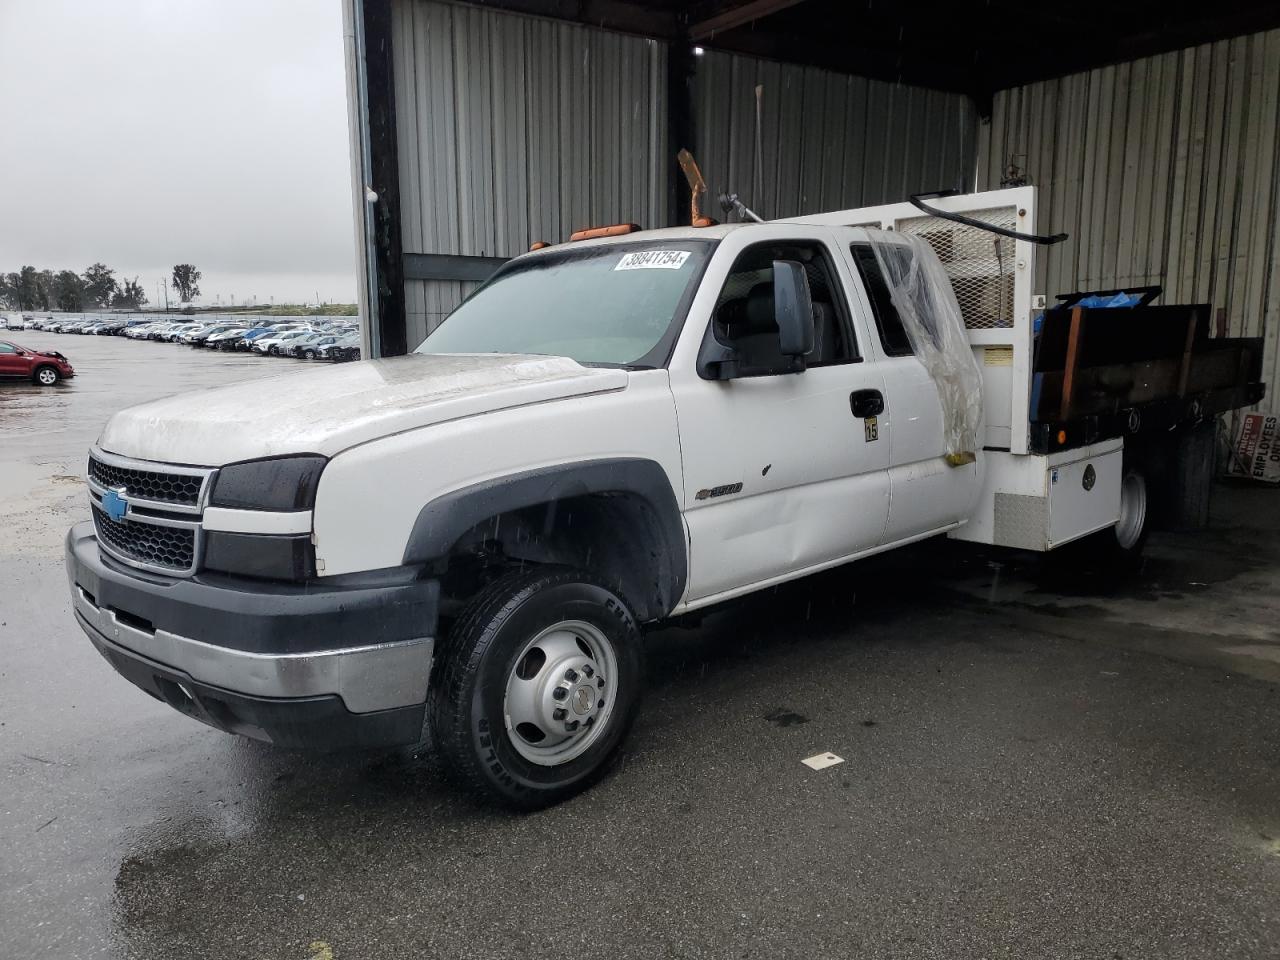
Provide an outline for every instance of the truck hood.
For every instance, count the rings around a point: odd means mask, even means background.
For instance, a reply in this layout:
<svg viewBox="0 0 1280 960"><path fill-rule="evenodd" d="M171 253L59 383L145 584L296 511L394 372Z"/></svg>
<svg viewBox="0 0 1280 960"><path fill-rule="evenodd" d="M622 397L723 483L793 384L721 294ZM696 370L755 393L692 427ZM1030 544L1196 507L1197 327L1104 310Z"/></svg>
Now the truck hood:
<svg viewBox="0 0 1280 960"><path fill-rule="evenodd" d="M138 459L216 467L243 460L297 453L317 453L330 456L359 443L436 423L522 406L625 388L629 374L617 368L589 368L563 357L483 354L479 355L415 355L299 370L252 381L180 394L123 410L110 418L98 443L106 451Z"/></svg>

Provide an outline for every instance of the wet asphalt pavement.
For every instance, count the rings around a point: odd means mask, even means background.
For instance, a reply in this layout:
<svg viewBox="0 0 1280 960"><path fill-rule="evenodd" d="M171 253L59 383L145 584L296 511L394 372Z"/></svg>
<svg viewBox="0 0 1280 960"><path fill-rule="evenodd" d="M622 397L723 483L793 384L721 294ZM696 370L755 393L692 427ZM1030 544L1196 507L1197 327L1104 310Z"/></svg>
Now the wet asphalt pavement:
<svg viewBox="0 0 1280 960"><path fill-rule="evenodd" d="M1038 560L940 542L746 599L704 620L650 635L651 689L624 756L598 788L551 811L521 817L475 805L444 783L428 754L305 756L226 736L170 711L113 674L72 621L61 561L61 535L88 512L79 478L84 452L111 411L158 394L268 374L295 363L104 338L15 333L0 337L68 353L80 376L53 390L0 383L0 957L20 958L162 958L691 957L1277 957L1280 947L1280 491L1220 487L1211 531L1154 537L1143 574L1125 583L1099 581ZM815 773L798 761L829 750L846 762Z"/></svg>

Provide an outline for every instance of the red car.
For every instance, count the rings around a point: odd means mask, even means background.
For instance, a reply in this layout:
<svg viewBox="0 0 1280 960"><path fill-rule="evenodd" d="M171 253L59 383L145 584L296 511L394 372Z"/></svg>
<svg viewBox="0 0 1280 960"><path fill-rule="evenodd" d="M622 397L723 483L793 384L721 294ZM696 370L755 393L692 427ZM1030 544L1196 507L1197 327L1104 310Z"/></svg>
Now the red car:
<svg viewBox="0 0 1280 960"><path fill-rule="evenodd" d="M29 350L8 341L0 341L0 378L14 378L30 380L41 385L52 386L62 379L73 377L75 372L65 356L58 352Z"/></svg>

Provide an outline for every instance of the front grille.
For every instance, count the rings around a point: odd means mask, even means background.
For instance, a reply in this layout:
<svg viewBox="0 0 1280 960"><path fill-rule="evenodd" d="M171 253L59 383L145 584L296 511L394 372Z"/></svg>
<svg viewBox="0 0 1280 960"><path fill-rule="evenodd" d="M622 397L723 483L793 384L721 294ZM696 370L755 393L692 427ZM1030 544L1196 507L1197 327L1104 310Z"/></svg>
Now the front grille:
<svg viewBox="0 0 1280 960"><path fill-rule="evenodd" d="M188 527L169 527L134 520L114 521L99 509L93 509L94 525L101 543L105 543L113 553L134 561L176 572L189 572L195 565L195 529Z"/></svg>
<svg viewBox="0 0 1280 960"><path fill-rule="evenodd" d="M128 497L189 506L198 506L204 476L120 467L89 456L88 475L91 480L106 488L126 488Z"/></svg>

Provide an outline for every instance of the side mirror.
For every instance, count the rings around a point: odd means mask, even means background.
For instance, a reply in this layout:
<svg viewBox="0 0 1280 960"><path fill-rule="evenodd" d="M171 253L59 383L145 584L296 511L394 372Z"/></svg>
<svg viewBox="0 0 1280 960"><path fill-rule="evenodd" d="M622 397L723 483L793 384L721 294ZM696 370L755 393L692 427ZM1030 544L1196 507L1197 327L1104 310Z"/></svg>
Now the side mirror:
<svg viewBox="0 0 1280 960"><path fill-rule="evenodd" d="M810 290L806 273L802 264L795 261L773 261L773 272L774 311L779 333L781 355L800 361L803 370L803 358L813 351L815 338L813 309Z"/></svg>
<svg viewBox="0 0 1280 960"><path fill-rule="evenodd" d="M779 260L772 263L773 320L777 327L778 353L769 361L762 363L758 359L748 364L733 344L719 339L713 322L706 330L697 360L697 372L702 379L724 381L743 377L804 372L806 368L806 357L814 350L815 330L812 300L806 272L800 262Z"/></svg>

